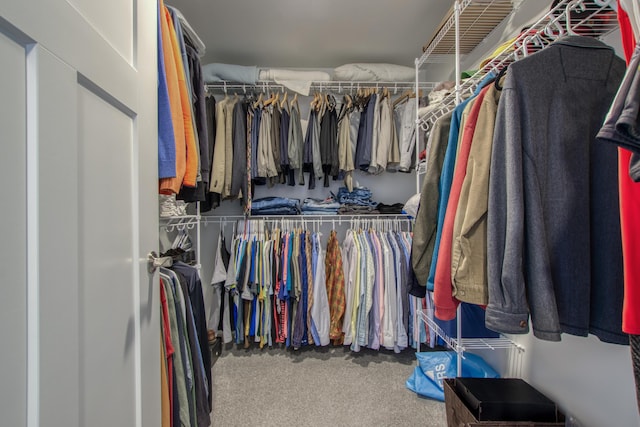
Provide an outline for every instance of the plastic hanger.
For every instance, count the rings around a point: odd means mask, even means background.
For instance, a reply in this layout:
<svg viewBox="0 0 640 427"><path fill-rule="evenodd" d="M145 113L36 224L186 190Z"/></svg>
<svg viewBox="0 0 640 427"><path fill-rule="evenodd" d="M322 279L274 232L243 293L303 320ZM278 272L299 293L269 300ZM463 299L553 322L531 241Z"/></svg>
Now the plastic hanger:
<svg viewBox="0 0 640 427"><path fill-rule="evenodd" d="M310 108L315 110L318 102L318 93L316 92L315 91L314 96L310 103Z"/></svg>
<svg viewBox="0 0 640 427"><path fill-rule="evenodd" d="M393 107L395 107L401 103L413 97L415 97L415 93L414 92L410 90L405 90L393 103Z"/></svg>
<svg viewBox="0 0 640 427"><path fill-rule="evenodd" d="M258 108L262 102L263 100L263 93L261 92L256 102L254 102L253 107L254 108Z"/></svg>
<svg viewBox="0 0 640 427"><path fill-rule="evenodd" d="M572 22L571 11L573 5L574 4L570 3L566 6L565 13L566 31L569 36L574 36L578 34L573 30L572 26ZM581 3L576 6L581 7L584 9L584 4Z"/></svg>
<svg viewBox="0 0 640 427"><path fill-rule="evenodd" d="M565 32L564 27L560 23L558 19L554 19L550 24L546 26L543 33L553 41L563 36Z"/></svg>
<svg viewBox="0 0 640 427"><path fill-rule="evenodd" d="M353 105L353 101L350 95L346 93L345 98L347 102L347 108L351 108Z"/></svg>
<svg viewBox="0 0 640 427"><path fill-rule="evenodd" d="M264 107L266 107L272 104L277 104L279 97L279 92L274 93L276 94L272 94L270 98L263 103Z"/></svg>
<svg viewBox="0 0 640 427"><path fill-rule="evenodd" d="M319 117L322 117L326 109L327 102L326 101L326 94L320 92L319 97L319 102L317 106L318 114Z"/></svg>

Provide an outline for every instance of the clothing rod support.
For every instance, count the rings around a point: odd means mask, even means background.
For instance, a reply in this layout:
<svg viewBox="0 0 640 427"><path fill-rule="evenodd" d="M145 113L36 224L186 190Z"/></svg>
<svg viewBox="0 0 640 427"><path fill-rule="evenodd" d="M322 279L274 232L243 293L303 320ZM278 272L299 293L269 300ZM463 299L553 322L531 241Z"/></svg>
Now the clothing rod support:
<svg viewBox="0 0 640 427"><path fill-rule="evenodd" d="M394 88L395 93L399 89L408 89L415 90L416 84L412 81L406 82L384 81L315 81L311 83L311 90L323 92L353 93L361 88L374 88L389 87ZM273 90L278 90L284 92L290 90L284 85L269 81L259 81L254 84L227 82L229 81L220 81L222 82L209 83L205 84L205 89L210 92L221 92L226 94L230 91L241 90L245 93L248 91L260 91L264 93ZM428 91L433 89L439 83L435 82L421 82L418 87Z"/></svg>

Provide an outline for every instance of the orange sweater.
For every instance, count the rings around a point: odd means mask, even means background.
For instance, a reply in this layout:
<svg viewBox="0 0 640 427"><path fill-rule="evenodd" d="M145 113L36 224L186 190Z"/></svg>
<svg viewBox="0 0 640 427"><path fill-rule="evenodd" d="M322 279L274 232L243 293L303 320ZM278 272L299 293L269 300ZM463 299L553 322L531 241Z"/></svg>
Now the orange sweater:
<svg viewBox="0 0 640 427"><path fill-rule="evenodd" d="M180 99L180 93L178 77L171 39L170 26L167 20L168 15L164 12L166 9L164 5L163 0L159 0L159 8L161 28L160 28L162 40L162 52L157 53L164 55L164 61L170 105L171 114L175 138L176 164L176 176L172 178L166 178L160 179L159 186L160 193L167 194L178 193L186 171L186 146L182 107Z"/></svg>
<svg viewBox="0 0 640 427"><path fill-rule="evenodd" d="M184 178L182 184L191 187L195 187L198 170L198 148L194 131L192 113L192 109L182 56L174 25L168 9L165 6L164 11L169 27L178 82L180 101L182 108L182 117L183 121L182 125L184 130L186 147L186 169Z"/></svg>

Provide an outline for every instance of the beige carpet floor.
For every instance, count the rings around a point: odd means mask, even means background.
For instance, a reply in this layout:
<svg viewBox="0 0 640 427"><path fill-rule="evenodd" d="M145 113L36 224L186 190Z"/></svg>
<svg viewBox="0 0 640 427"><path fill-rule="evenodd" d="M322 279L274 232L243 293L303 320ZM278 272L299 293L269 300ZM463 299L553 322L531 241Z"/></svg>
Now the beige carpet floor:
<svg viewBox="0 0 640 427"><path fill-rule="evenodd" d="M409 426L446 427L445 403L419 397L404 386L416 365L414 352L410 350L397 354L386 351L373 351L366 349L359 353L353 353L342 347L312 348L295 351L280 349L238 349L226 346L212 368L213 388L214 393L212 422L213 426L310 426Z"/></svg>

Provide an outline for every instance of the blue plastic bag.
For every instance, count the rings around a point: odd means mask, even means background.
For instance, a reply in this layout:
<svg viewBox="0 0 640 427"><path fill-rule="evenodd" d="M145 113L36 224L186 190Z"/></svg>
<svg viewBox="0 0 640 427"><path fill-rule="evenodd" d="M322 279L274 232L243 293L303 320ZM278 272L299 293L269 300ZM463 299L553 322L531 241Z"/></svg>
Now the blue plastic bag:
<svg viewBox="0 0 640 427"><path fill-rule="evenodd" d="M406 387L421 396L437 400L444 401L444 395L443 380L446 378L453 378L457 376L457 356L455 352L451 351L438 351L434 352L420 352L416 353L418 364L413 373L406 382ZM471 353L465 353L462 362L462 377L489 378L498 378L499 374L479 356Z"/></svg>

